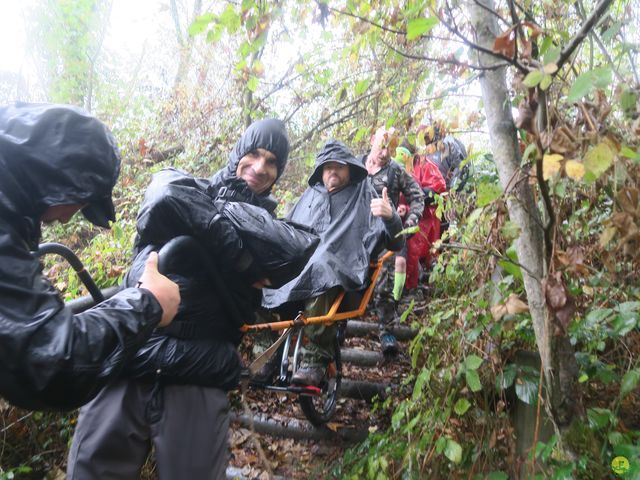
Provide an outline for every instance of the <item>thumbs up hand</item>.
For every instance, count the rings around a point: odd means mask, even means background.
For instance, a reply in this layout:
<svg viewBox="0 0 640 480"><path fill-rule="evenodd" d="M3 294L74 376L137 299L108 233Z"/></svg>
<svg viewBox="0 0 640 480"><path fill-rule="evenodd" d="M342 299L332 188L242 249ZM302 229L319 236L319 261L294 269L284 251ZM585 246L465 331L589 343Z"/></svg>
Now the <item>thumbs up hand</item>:
<svg viewBox="0 0 640 480"><path fill-rule="evenodd" d="M384 187L382 193L382 198L376 198L372 199L371 204L371 212L374 216L382 218L386 220L392 218L393 210L388 195L387 187Z"/></svg>

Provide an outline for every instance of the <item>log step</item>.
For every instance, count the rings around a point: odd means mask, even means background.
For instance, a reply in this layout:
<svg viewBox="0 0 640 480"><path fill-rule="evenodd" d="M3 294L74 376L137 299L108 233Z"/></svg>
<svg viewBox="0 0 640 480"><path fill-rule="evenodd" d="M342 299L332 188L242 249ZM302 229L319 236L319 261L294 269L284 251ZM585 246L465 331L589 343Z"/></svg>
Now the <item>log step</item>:
<svg viewBox="0 0 640 480"><path fill-rule="evenodd" d="M352 320L347 321L346 335L350 337L366 337L370 335L377 335L379 332L379 326L375 323ZM407 341L413 339L418 332L407 326L401 325L400 326L392 327L391 331L399 341Z"/></svg>
<svg viewBox="0 0 640 480"><path fill-rule="evenodd" d="M236 424L245 428L250 429L253 422L253 428L255 432L279 437L283 437L298 440L328 440L335 441L336 439L351 443L364 441L368 434L368 429L359 429L351 427L336 425L334 430L325 426L320 428L313 427L309 422L295 419L288 419L281 421L277 421L264 415L257 415L252 417L231 413L231 421Z"/></svg>
<svg viewBox="0 0 640 480"><path fill-rule="evenodd" d="M385 397L387 387L393 387L392 385L356 380L351 380L343 379L340 387L339 398L348 398L367 401L370 402L377 396L382 399Z"/></svg>
<svg viewBox="0 0 640 480"><path fill-rule="evenodd" d="M343 362L362 367L369 367L381 365L384 361L384 356L381 352L377 352L366 350L347 348L341 348L341 357Z"/></svg>

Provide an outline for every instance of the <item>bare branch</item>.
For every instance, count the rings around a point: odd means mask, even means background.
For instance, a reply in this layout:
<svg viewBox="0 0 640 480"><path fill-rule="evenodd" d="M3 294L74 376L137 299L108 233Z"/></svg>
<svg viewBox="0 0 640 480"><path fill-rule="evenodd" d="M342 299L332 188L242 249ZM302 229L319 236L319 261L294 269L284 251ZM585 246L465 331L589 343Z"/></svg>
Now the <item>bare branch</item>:
<svg viewBox="0 0 640 480"><path fill-rule="evenodd" d="M454 59L447 59L411 54L401 51L387 43L384 39L379 39L387 48L404 57L416 60L430 61L441 64L450 64L470 68L474 70L494 70L508 65L512 62L507 62L485 67L471 64Z"/></svg>
<svg viewBox="0 0 640 480"><path fill-rule="evenodd" d="M327 5L329 10L342 15L348 16L369 24L389 33L393 33L399 35L405 35L408 33L406 31L398 30L387 27L384 26L366 18L350 12L334 8ZM441 40L444 41L449 41L458 42L457 40L449 38L442 37L434 35L421 35L420 38Z"/></svg>
<svg viewBox="0 0 640 480"><path fill-rule="evenodd" d="M518 61L499 53L494 52L492 49L486 48L470 40L463 35L457 25L450 5L446 2L447 9L452 23L450 24L442 17L438 16L442 24L452 33L459 38L464 44L473 49L484 53L496 58L500 59L517 68L520 72L524 74L528 73L528 69L519 63ZM477 69L491 70L495 70L495 65L490 67L480 67Z"/></svg>
<svg viewBox="0 0 640 480"><path fill-rule="evenodd" d="M526 272L534 278L536 278L536 275L520 263L510 258L509 256L494 252L477 246L452 242L442 243L437 247L444 249L466 250L475 252L494 257L499 260L507 262L517 266Z"/></svg>
<svg viewBox="0 0 640 480"><path fill-rule="evenodd" d="M591 30L589 33L591 39L596 43L607 60L611 66L614 73L618 80L623 83L624 80L618 69L606 48L599 37L595 31ZM584 8L581 1L577 1L575 5L575 9L582 21L585 21ZM593 59L593 52L590 57Z"/></svg>
<svg viewBox="0 0 640 480"><path fill-rule="evenodd" d="M501 21L507 26L510 27L511 25L510 23L494 10L488 7L478 0L473 0L476 5L490 13L492 15L496 17Z"/></svg>
<svg viewBox="0 0 640 480"><path fill-rule="evenodd" d="M561 52L558 60L556 63L558 67L558 72L567 61L578 46L584 39L589 32L601 18L614 0L600 0L591 15L586 20L581 28Z"/></svg>

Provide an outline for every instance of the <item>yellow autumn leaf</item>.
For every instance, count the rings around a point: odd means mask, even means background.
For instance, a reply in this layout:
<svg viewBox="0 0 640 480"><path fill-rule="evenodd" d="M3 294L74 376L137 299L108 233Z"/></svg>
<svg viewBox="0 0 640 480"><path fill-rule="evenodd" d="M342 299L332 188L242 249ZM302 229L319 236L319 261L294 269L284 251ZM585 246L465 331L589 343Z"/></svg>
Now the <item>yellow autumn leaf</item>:
<svg viewBox="0 0 640 480"><path fill-rule="evenodd" d="M561 160L563 160L563 156L558 154L545 154L543 157L543 179L547 180L559 172L561 167Z"/></svg>
<svg viewBox="0 0 640 480"><path fill-rule="evenodd" d="M575 160L568 160L565 164L565 171L567 175L571 178L575 180L581 180L585 173L585 168L582 163Z"/></svg>
<svg viewBox="0 0 640 480"><path fill-rule="evenodd" d="M504 304L500 303L492 306L490 310L493 318L496 321L498 321L504 317L507 313L507 308Z"/></svg>
<svg viewBox="0 0 640 480"><path fill-rule="evenodd" d="M512 315L514 314L521 313L529 311L528 305L519 298L515 293L511 293L508 298L505 304L507 311L507 313Z"/></svg>
<svg viewBox="0 0 640 480"><path fill-rule="evenodd" d="M602 232L600 236L599 241L601 247L606 247L613 238L617 232L617 228L615 227L608 227Z"/></svg>

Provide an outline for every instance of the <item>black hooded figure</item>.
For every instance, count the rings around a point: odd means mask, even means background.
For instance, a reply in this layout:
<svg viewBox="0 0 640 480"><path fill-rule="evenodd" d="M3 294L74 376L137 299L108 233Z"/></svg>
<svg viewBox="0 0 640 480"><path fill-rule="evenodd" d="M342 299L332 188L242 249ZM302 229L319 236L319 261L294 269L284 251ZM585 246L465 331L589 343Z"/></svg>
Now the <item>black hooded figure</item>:
<svg viewBox="0 0 640 480"><path fill-rule="evenodd" d="M367 179L367 171L361 163L342 142L332 140L327 142L317 156L313 172L308 181L309 185L287 217L291 221L314 228L321 236L320 244L300 275L278 289L265 289L263 295L263 307L274 310L286 303L311 299L337 286L348 292L362 290L366 285L370 263L385 247L396 252L404 246L404 236L395 236L401 229L401 224L395 216L386 224L382 219L372 216L370 211L371 199L379 197ZM349 165L351 183L335 194L329 194L322 181L323 166L331 161Z"/></svg>
<svg viewBox="0 0 640 480"><path fill-rule="evenodd" d="M321 236L320 243L302 273L279 289L265 289L263 295L263 306L269 309L278 309L288 313L302 309L310 316L325 315L339 291L358 292L367 286L370 260L377 257L384 248L395 251L404 247L405 237L399 234L403 226L398 215L388 204L390 217L386 218L373 213L372 200L378 197L367 176L367 171L362 164L343 143L333 140L326 143L316 158L315 169L308 181L309 185L288 216L289 220L314 228ZM309 341L300 349L301 362L290 382L318 386L335 348L336 324L306 326L304 332ZM349 177L344 176L344 185L331 184L331 169L325 186L323 175L329 162L349 167Z"/></svg>
<svg viewBox="0 0 640 480"><path fill-rule="evenodd" d="M46 104L17 104L0 108L0 395L16 405L31 409L72 409L86 403L110 380L120 374L123 365L147 339L161 318L162 309L152 293L144 289L126 289L97 307L76 316L66 308L58 293L42 274L41 263L29 252L36 248L40 239L40 222L48 208L66 205L84 206L82 210L87 219L99 226L108 227L115 217L111 194L119 173L120 159L115 140L104 124L81 109L69 106Z"/></svg>
<svg viewBox="0 0 640 480"><path fill-rule="evenodd" d="M124 281L124 285L133 285L138 279L147 256L177 236L190 235L206 250L224 284L222 289L213 282L203 261L191 251L184 251L172 261L167 275L179 285L182 300L173 324L156 332L128 366L124 374L125 379L104 389L95 400L82 409L69 458L68 479L135 478L153 444L155 449L159 475L163 478L223 478L227 460L228 405L225 392L238 385L241 366L236 346L241 337L240 326L253 320L255 309L260 306L261 292L253 284L263 279L280 286L299 273L318 243L318 237L309 231L274 218L275 201L270 193L271 186L257 194L237 172L243 158L260 150L274 156L278 179L286 166L289 145L284 125L280 120L267 119L252 123L230 153L228 165L210 179L199 179L174 169L166 169L156 174L147 190L137 221L136 258ZM241 317L235 319L227 307L230 299Z"/></svg>

